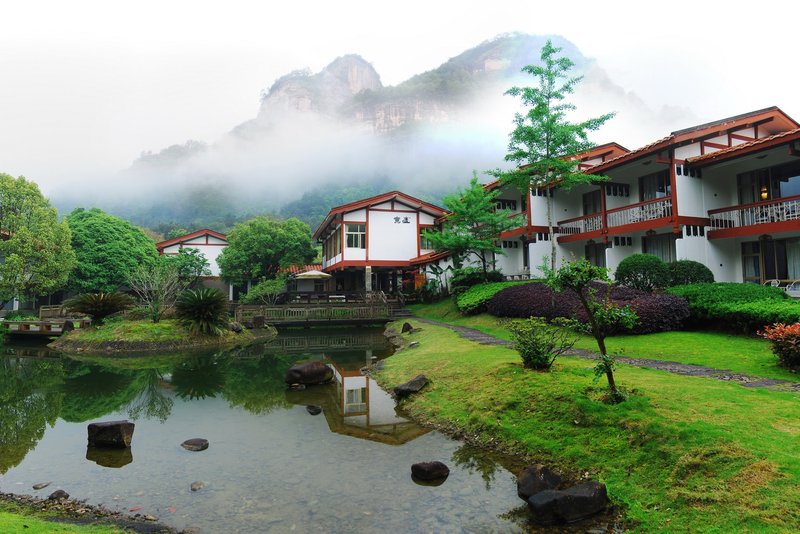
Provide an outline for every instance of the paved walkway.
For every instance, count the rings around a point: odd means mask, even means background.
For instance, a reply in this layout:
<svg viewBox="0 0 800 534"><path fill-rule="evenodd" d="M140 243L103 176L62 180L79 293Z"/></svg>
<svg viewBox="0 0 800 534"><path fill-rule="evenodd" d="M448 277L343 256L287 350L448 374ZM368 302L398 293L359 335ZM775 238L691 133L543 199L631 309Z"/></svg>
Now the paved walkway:
<svg viewBox="0 0 800 534"><path fill-rule="evenodd" d="M800 392L800 383L777 379L769 379L726 370L668 361L639 358L631 358L616 356L615 360L621 363L639 367L656 369L676 374L709 378L724 381L736 382L745 387L774 387L778 385L778 389ZM475 329L422 318L414 317L415 321L447 328L458 333L461 337L481 344L510 347L514 345L509 341L500 339ZM595 359L598 355L591 351L580 349L574 349L564 354L589 359Z"/></svg>

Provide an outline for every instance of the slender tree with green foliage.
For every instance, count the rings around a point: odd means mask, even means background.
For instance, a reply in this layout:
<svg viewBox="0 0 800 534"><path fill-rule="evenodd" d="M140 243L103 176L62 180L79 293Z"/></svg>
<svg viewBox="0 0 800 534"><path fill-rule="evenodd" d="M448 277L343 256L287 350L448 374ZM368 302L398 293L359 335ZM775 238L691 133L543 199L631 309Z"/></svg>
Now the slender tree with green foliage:
<svg viewBox="0 0 800 534"><path fill-rule="evenodd" d="M443 204L450 212L444 221L441 231L425 231L424 235L436 250L445 250L452 256L455 267L460 269L464 261L473 256L479 261L485 276L492 261L492 254L503 254L503 250L498 245L498 239L501 233L517 227L525 223L520 216L512 216L511 210L497 209L495 201L500 192L496 189L488 190L478 182L477 176L473 176L468 187L444 198Z"/></svg>
<svg viewBox="0 0 800 534"><path fill-rule="evenodd" d="M17 178L0 172L0 270L0 307L15 298L31 298L37 295L49 295L65 286L71 270L75 265L75 254L72 248L70 228L65 222L58 223L57 212L43 196L35 183L27 181L24 177Z"/></svg>
<svg viewBox="0 0 800 534"><path fill-rule="evenodd" d="M518 165L515 170L505 172L498 170L492 172L501 182L513 185L524 195L528 195L531 189L543 188L550 192L546 196L548 228L551 246L551 270L555 270L556 258L555 229L552 190L556 187L567 190L577 185L606 179L601 176L584 174L569 157L591 148L595 145L588 140L588 133L597 130L615 114L609 113L577 123L569 122L567 114L575 110L575 106L565 101L582 78L569 76L574 64L568 57L558 57L561 48L554 47L549 39L541 50L541 65L527 65L521 70L539 80L536 87L513 87L505 93L520 98L522 105L528 109L525 113L517 113L514 120L515 128L510 134L509 151L504 159Z"/></svg>
<svg viewBox="0 0 800 534"><path fill-rule="evenodd" d="M162 256L164 260L175 265L181 282L187 287L195 287L202 276L211 276L212 273L210 269L209 262L201 251L195 248L181 248L177 254L170 254Z"/></svg>
<svg viewBox="0 0 800 534"><path fill-rule="evenodd" d="M593 265L585 258L565 264L557 270L551 270L546 262L541 268L545 275L545 283L556 291L570 290L576 294L587 316L587 328L596 341L600 352L595 371L596 378L606 375L610 392L610 400L615 403L625 400L625 396L616 385L613 372L615 358L606 351L605 339L610 328L620 326L630 329L636 324L637 316L629 306L620 307L613 304L610 298L611 287L607 269ZM603 294L592 284L599 281L607 288Z"/></svg>
<svg viewBox="0 0 800 534"><path fill-rule="evenodd" d="M261 216L236 225L228 235L228 245L217 260L223 279L230 283L245 285L254 280L269 279L275 278L280 268L293 264L305 264L314 260L317 251L312 244L310 227L298 219L292 218L283 221Z"/></svg>
<svg viewBox="0 0 800 534"><path fill-rule="evenodd" d="M154 242L141 230L123 219L110 215L97 208L89 209L77 208L65 219L72 232L72 244L77 256L77 264L69 279L69 288L80 293L114 292L127 283L130 276L141 265L153 265L158 255Z"/></svg>

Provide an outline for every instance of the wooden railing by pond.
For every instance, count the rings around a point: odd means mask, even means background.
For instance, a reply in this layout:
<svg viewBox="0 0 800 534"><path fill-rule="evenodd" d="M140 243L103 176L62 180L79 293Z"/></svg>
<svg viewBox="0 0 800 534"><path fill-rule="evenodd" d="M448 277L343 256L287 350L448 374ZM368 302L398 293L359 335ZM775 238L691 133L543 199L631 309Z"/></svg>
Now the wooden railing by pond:
<svg viewBox="0 0 800 534"><path fill-rule="evenodd" d="M323 306L299 306L291 304L270 306L244 305L238 306L235 313L236 320L242 324L258 326L261 322L275 326L315 325L334 324L345 324L349 323L358 324L387 322L391 320L391 314L387 303L372 303L350 304L331 303Z"/></svg>
<svg viewBox="0 0 800 534"><path fill-rule="evenodd" d="M91 321L87 319L63 319L59 320L45 320L41 321L33 320L11 321L2 321L2 325L7 329L7 335L58 336L68 331L78 328L86 328L91 325Z"/></svg>

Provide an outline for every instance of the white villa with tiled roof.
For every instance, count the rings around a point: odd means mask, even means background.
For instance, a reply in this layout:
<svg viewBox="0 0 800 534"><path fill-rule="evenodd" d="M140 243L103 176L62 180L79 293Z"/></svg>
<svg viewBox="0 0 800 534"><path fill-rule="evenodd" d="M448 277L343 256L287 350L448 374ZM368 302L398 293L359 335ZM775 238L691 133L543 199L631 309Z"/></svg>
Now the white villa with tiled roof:
<svg viewBox="0 0 800 534"><path fill-rule="evenodd" d="M546 194L553 196L557 225L555 232L558 261L582 257L614 271L624 257L639 252L651 253L667 261L686 259L701 262L710 268L717 281L787 284L800 279L800 125L776 106L680 130L632 152L613 142L573 157L585 173L608 177L608 181L579 186L567 191L558 188L533 190L528 196L494 182L486 187L501 189L499 199L503 206L524 215L526 224L498 237L505 255L497 256L497 267L510 276L529 276L551 251L546 218ZM430 255L430 261L444 262L442 255Z"/></svg>
<svg viewBox="0 0 800 534"><path fill-rule="evenodd" d="M397 191L393 191L333 208L313 234L313 238L323 246L323 270L334 277L333 289L341 291L380 290L390 293L414 286L414 273L418 271L414 260L433 252L420 233L425 229L434 227L438 218L445 214L445 209Z"/></svg>

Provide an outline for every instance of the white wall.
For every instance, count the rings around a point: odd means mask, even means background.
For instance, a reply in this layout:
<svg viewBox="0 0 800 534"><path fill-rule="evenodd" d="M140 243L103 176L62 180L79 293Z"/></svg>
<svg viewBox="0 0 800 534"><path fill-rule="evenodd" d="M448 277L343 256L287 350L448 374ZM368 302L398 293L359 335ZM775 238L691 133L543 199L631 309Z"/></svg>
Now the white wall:
<svg viewBox="0 0 800 534"><path fill-rule="evenodd" d="M369 261L408 261L418 255L418 236L417 213L411 212L387 211L377 211L370 208L369 217L369 224L367 232L367 245L369 253ZM400 223L394 221L396 217L400 217ZM408 223L401 222L408 217Z"/></svg>
<svg viewBox="0 0 800 534"><path fill-rule="evenodd" d="M707 216L704 200L704 180L697 177L686 176L682 174L678 176L676 172L676 192L678 204L678 213L680 216L703 217Z"/></svg>
<svg viewBox="0 0 800 534"><path fill-rule="evenodd" d="M707 252L707 245L708 241L705 236L692 236L688 235L684 227L683 237L676 240L676 256L677 260L690 260L699 262L705 265L708 261Z"/></svg>
<svg viewBox="0 0 800 534"><path fill-rule="evenodd" d="M365 223L367 215L366 214L366 209L362 209L354 211L345 213L343 216L344 221L349 222L356 222Z"/></svg>
<svg viewBox="0 0 800 534"><path fill-rule="evenodd" d="M715 281L720 282L740 282L743 280L741 255L741 245L739 240L731 239L718 239L716 240L708 240L706 252L707 258L706 266L711 270L714 275Z"/></svg>

